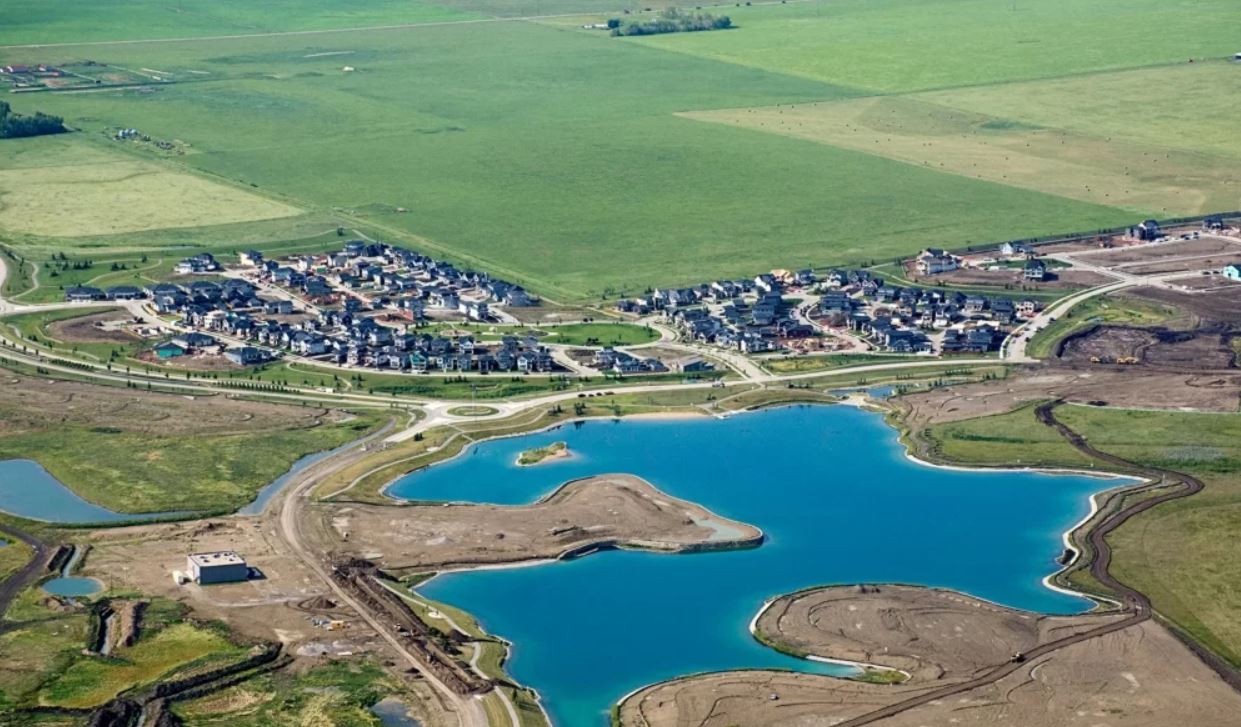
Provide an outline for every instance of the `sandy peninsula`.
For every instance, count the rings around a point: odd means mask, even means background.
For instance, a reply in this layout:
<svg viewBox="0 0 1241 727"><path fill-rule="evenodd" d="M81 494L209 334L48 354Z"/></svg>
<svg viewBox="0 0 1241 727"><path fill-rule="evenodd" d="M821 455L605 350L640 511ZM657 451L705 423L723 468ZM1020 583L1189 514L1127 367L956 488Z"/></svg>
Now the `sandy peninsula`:
<svg viewBox="0 0 1241 727"><path fill-rule="evenodd" d="M1120 625L1124 615L1112 612L1058 618L1009 609L955 592L904 586L820 588L777 598L755 619L755 631L763 640L794 653L882 665L908 672L909 680L897 685L872 684L823 676L770 671L725 672L694 676L653 685L627 696L619 708L619 724L649 727L723 727L740 724L756 727L799 724L876 725L887 727L1012 724L1027 727L1058 727L1076 723L1105 727L1211 727L1241 709L1241 697L1158 623L1149 620L1077 642L1035 659L1018 656L1041 644L1110 623ZM1016 668L998 680L876 720L868 716L883 708L955 684L964 685L1004 663Z"/></svg>

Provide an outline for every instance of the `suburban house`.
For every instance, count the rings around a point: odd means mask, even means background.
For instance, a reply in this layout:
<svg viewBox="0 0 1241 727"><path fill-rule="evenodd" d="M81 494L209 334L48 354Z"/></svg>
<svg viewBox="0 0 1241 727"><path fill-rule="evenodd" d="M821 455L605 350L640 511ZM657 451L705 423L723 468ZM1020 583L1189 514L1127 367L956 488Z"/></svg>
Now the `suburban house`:
<svg viewBox="0 0 1241 727"><path fill-rule="evenodd" d="M217 345L217 340L212 336L197 332L187 332L174 337L170 342L180 347L186 352L201 349L213 347Z"/></svg>
<svg viewBox="0 0 1241 727"><path fill-rule="evenodd" d="M1023 275L1024 280L1029 281L1040 282L1045 280L1047 276L1047 264L1041 260L1035 259L1030 259L1025 263Z"/></svg>
<svg viewBox="0 0 1241 727"><path fill-rule="evenodd" d="M65 289L65 299L69 302L86 302L106 299L106 294L101 289L88 286L76 286Z"/></svg>
<svg viewBox="0 0 1241 727"><path fill-rule="evenodd" d="M221 271L221 267L212 254L208 253L201 253L201 254L185 259L178 263L175 269L178 274L200 274Z"/></svg>
<svg viewBox="0 0 1241 727"><path fill-rule="evenodd" d="M108 299L113 300L135 300L142 299L146 297L145 291L138 287L134 286L121 285L108 288L106 292Z"/></svg>
<svg viewBox="0 0 1241 727"><path fill-rule="evenodd" d="M1148 219L1136 226L1130 228L1129 231L1130 236L1141 241L1153 241L1158 239L1164 235L1157 221L1152 219Z"/></svg>
<svg viewBox="0 0 1241 727"><path fill-rule="evenodd" d="M1001 254L1010 257L1023 255L1030 256L1035 255L1035 250L1031 244L1023 242L1005 242L1000 249Z"/></svg>
<svg viewBox="0 0 1241 727"><path fill-rule="evenodd" d="M238 365L254 365L264 363L272 359L271 354L267 351L256 347L246 346L242 346L228 349L225 353L225 357L231 362Z"/></svg>
<svg viewBox="0 0 1241 727"><path fill-rule="evenodd" d="M916 261L916 266L919 272L925 275L932 275L957 270L959 266L958 258L941 249L929 248L920 253Z"/></svg>
<svg viewBox="0 0 1241 727"><path fill-rule="evenodd" d="M166 360L184 355L188 350L174 341L168 341L156 345L153 350L157 357L162 360Z"/></svg>

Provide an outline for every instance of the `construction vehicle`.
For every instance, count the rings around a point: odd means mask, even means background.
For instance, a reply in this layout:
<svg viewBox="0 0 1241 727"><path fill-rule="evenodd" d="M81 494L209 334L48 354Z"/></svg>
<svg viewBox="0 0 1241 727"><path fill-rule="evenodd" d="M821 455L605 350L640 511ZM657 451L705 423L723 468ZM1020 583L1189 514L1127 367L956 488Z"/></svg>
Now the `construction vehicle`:
<svg viewBox="0 0 1241 727"><path fill-rule="evenodd" d="M1139 363L1139 359L1135 356L1123 356L1116 359L1116 364L1129 365L1134 365Z"/></svg>

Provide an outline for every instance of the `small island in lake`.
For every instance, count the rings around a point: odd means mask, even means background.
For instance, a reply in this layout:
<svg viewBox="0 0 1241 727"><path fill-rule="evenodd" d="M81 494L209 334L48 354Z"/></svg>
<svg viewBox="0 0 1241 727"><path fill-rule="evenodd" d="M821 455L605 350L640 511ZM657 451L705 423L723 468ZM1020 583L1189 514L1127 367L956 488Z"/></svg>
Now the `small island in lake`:
<svg viewBox="0 0 1241 727"><path fill-rule="evenodd" d="M530 466L569 457L570 453L566 442L560 441L543 447L535 448L524 451L518 456L517 462L518 466Z"/></svg>

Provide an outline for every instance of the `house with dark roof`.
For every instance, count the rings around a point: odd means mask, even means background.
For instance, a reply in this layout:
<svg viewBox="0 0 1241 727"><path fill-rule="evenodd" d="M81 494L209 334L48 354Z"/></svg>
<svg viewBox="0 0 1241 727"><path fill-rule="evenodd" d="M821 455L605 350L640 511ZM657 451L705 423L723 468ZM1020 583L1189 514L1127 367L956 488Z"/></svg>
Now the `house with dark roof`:
<svg viewBox="0 0 1241 727"><path fill-rule="evenodd" d="M1030 259L1024 264L1023 277L1026 281L1040 282L1045 280L1048 272L1046 263L1038 259Z"/></svg>
<svg viewBox="0 0 1241 727"><path fill-rule="evenodd" d="M75 286L65 289L65 299L69 302L84 302L102 300L107 297L104 291L98 288L87 286Z"/></svg>

